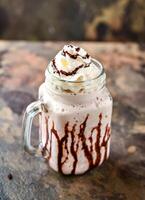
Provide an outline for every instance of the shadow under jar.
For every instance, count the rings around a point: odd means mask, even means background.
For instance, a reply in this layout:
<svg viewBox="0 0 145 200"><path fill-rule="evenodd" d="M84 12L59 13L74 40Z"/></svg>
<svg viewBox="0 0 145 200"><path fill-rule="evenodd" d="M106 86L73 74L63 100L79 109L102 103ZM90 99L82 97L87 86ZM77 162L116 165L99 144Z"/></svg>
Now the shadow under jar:
<svg viewBox="0 0 145 200"><path fill-rule="evenodd" d="M111 120L112 112L112 104L113 102L110 93L106 87L106 75L102 66L98 61L92 59L93 63L99 68L100 74L94 79L85 81L75 82L60 80L50 73L48 69L46 71L46 78L44 83L39 87L39 100L30 104L27 108L25 113L23 125L24 144L25 150L32 154L36 154L40 151L42 156L45 158L49 166L56 171L66 174L82 174L94 167L100 165L108 158L110 149ZM39 134L40 144L37 149L32 146L31 141L31 128L33 117L39 113L40 122L39 127Z"/></svg>

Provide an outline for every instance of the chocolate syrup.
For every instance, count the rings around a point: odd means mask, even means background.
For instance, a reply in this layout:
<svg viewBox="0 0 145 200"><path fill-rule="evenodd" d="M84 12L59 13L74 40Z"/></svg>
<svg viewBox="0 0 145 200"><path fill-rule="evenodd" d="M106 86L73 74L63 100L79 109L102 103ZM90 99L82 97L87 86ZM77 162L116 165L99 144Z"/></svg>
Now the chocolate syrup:
<svg viewBox="0 0 145 200"><path fill-rule="evenodd" d="M52 61L54 67L56 71L59 75L62 74L66 76L70 76L76 74L76 73L80 68L85 67L85 68L89 66L89 64L85 66L83 64L77 67L72 71L71 72L67 72L63 70L58 70L57 65L56 67L55 57ZM67 51L64 51L63 49L62 54L64 56L66 56L66 53L70 58L75 59L77 59L78 56L81 56L77 53L78 54L73 55ZM82 57L84 59L89 58L89 54L87 52L86 55ZM80 47L76 48L76 51L79 52L80 48L78 48Z"/></svg>
<svg viewBox="0 0 145 200"><path fill-rule="evenodd" d="M90 142L90 150L92 153L93 149L93 143L92 134L91 132L91 136L88 138Z"/></svg>
<svg viewBox="0 0 145 200"><path fill-rule="evenodd" d="M68 156L69 152L67 142L68 144L68 135L69 137L68 133L67 129L68 129L69 122L68 121L65 125L65 133L66 137L64 142L64 146L66 153L66 157L63 162L62 165L68 160Z"/></svg>
<svg viewBox="0 0 145 200"><path fill-rule="evenodd" d="M63 49L62 54L62 55L66 56L66 54L70 56L70 58L75 59L77 59L78 56L80 56L77 52L75 55L70 54L68 51L64 51ZM90 57L88 53L84 56L81 56L83 59L89 58ZM81 48L77 48L76 51L79 51L80 49Z"/></svg>
<svg viewBox="0 0 145 200"><path fill-rule="evenodd" d="M61 170L63 165L68 159L69 152L68 147L68 141L69 133L68 129L69 123L68 121L65 125L64 131L65 133L61 140L60 139L60 143L61 147L60 148L64 149L62 150L63 154L65 149L66 153L66 156L64 160L64 161L59 163L61 166ZM61 156L64 157L64 156L65 155Z"/></svg>
<svg viewBox="0 0 145 200"><path fill-rule="evenodd" d="M78 46L76 49L77 52L81 50L80 49Z"/></svg>
<svg viewBox="0 0 145 200"><path fill-rule="evenodd" d="M72 71L71 72L67 72L63 70L61 70L58 72L64 75L69 76L76 74L76 73L79 69L83 67L83 64L77 67Z"/></svg>
<svg viewBox="0 0 145 200"><path fill-rule="evenodd" d="M75 174L76 166L78 160L77 155L77 153L78 147L75 151L74 147L75 149L75 133L74 135L75 131L76 124L74 124L71 131L70 130L71 138L71 143L70 150L72 155L74 159L73 166L71 173L71 174Z"/></svg>
<svg viewBox="0 0 145 200"><path fill-rule="evenodd" d="M58 172L59 170L62 174L61 162L62 156L62 148L61 144L57 131L54 126L54 120L53 122L51 130L51 133L54 134L55 137L57 141L58 147L58 157L57 155L58 159Z"/></svg>
<svg viewBox="0 0 145 200"><path fill-rule="evenodd" d="M55 59L53 59L52 62L55 69L58 74L60 74L59 70L57 68L55 61Z"/></svg>
<svg viewBox="0 0 145 200"><path fill-rule="evenodd" d="M72 49L73 47L73 45L69 44L68 47L69 45Z"/></svg>
<svg viewBox="0 0 145 200"><path fill-rule="evenodd" d="M65 134L60 140L57 131L54 127L54 121L52 126L51 133L53 133L56 138L58 146L58 169L62 174L62 165L66 162L61 162L63 155L63 143L66 145L64 145L67 150L67 153L69 153L67 145L68 137L70 133L71 137L71 142L70 151L74 159L73 167L71 173L73 174L75 173L76 165L78 160L77 156L77 152L79 145L80 144L76 145L76 150L74 149L75 147L75 130L76 124L73 125L72 130L70 130L68 129L69 123L68 121L65 125ZM86 139L84 133L86 126L86 122L88 118L89 115L87 115L84 122L80 125L80 131L78 135L80 138L82 142L82 146L84 150L85 154L88 159L89 162L92 163L92 160L91 153L89 153L88 146L86 144ZM66 157L64 161L68 160L67 159ZM67 156L68 158L68 155Z"/></svg>
<svg viewBox="0 0 145 200"><path fill-rule="evenodd" d="M84 132L85 134L86 125L87 119L88 121L89 114L88 114L85 119L84 121L80 126L80 131L78 135L80 137L82 145L82 150L83 148L86 157L89 163L89 168L92 168L93 164L93 158L91 152L90 152L86 142L86 138Z"/></svg>
<svg viewBox="0 0 145 200"><path fill-rule="evenodd" d="M58 166L58 171L62 173L63 173L62 167L66 162L69 158L69 152L72 155L74 160L72 166L71 174L75 174L77 164L78 160L78 154L77 154L79 147L82 147L85 156L88 161L89 165L89 169L94 168L92 167L97 166L100 164L101 156L101 148L105 146L105 152L103 161L107 159L107 149L108 141L110 137L110 128L108 124L107 124L103 138L101 145L100 142L101 134L102 118L102 113L100 113L99 116L99 120L98 125L92 128L90 137L88 138L90 142L90 149L87 143L87 139L85 135L85 132L89 115L88 113L84 121L80 124L79 129L79 133L76 133L76 128L77 124L73 124L72 128L71 126L70 128L69 122L66 122L64 129L64 136L61 138L59 138L59 134L60 135L57 131L54 126L55 126L54 121L52 124L50 140L50 148L48 160L51 158L52 135L54 135L56 139L58 147L58 153L57 157L58 161L57 160ZM96 141L94 145L94 149L96 152L96 158L94 163L93 160L93 137L94 133L96 136ZM47 148L49 138L47 136L45 145L43 149L44 152L44 156ZM69 137L71 140L71 142L69 146L68 139ZM78 137L77 141L76 139L76 134ZM62 163L62 158L64 158L63 162ZM48 123L48 120L45 122ZM48 128L47 126L47 130L48 132Z"/></svg>
<svg viewBox="0 0 145 200"><path fill-rule="evenodd" d="M52 149L52 132L50 132L50 146L48 158L47 157L48 161L49 161L51 157Z"/></svg>
<svg viewBox="0 0 145 200"><path fill-rule="evenodd" d="M101 125L102 117L102 113L100 113L99 116L99 121L97 126L93 128L92 128L91 132L93 133L95 129L96 131L96 140L95 145L96 157L95 164L93 165L98 166L99 165L101 157L100 147L100 143L101 131L101 127L102 123Z"/></svg>
<svg viewBox="0 0 145 200"><path fill-rule="evenodd" d="M71 54L67 51L64 51L63 49L63 55L66 56L66 53L68 55L73 59L77 59L78 55L78 54L73 55Z"/></svg>
<svg viewBox="0 0 145 200"><path fill-rule="evenodd" d="M86 54L86 58L89 58L90 57L88 53Z"/></svg>
<svg viewBox="0 0 145 200"><path fill-rule="evenodd" d="M105 147L105 152L103 161L104 160L108 159L107 158L107 153L108 141L110 138L110 132L111 130L109 126L108 125L107 123L105 130L105 133L103 138L102 145L101 146Z"/></svg>

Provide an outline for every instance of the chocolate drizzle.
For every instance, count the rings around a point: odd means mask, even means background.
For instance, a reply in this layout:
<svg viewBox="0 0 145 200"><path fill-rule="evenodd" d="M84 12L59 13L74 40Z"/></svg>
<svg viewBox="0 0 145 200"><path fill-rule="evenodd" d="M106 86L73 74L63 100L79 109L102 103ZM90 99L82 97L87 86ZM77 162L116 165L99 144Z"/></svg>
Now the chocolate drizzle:
<svg viewBox="0 0 145 200"><path fill-rule="evenodd" d="M85 56L81 56L79 53L73 54L72 54L67 51L64 51L63 49L62 54L64 56L66 56L66 53L70 58L75 59L77 59L77 57L81 57L83 59L88 59L90 57L88 53L87 52ZM80 48L78 48L80 47L76 48L76 51L79 52Z"/></svg>
<svg viewBox="0 0 145 200"><path fill-rule="evenodd" d="M74 136L76 124L74 124L71 131L70 130L71 138L71 142L70 151L74 159L73 166L71 173L72 174L76 173L75 172L76 166L78 160L77 155L77 150L73 149L75 148L75 134ZM68 127L66 127L68 128L64 131L69 132Z"/></svg>
<svg viewBox="0 0 145 200"><path fill-rule="evenodd" d="M52 67L53 65L55 70L59 75L62 74L66 76L70 76L76 74L78 70L84 67L84 68L89 67L90 63L85 65L84 64L80 64L82 65L76 67L75 69L69 72L67 72L63 70L58 70L56 63L56 59L54 58L52 61ZM74 54L69 53L71 52L65 51L63 48L62 53L62 55L66 57L67 54L70 58L74 59L78 59L76 58L79 57L83 59L88 59L90 57L88 53L87 52L85 56L82 56L78 53ZM78 47L74 49L78 52L80 51L80 48ZM72 48L74 47L72 45L68 45Z"/></svg>
<svg viewBox="0 0 145 200"><path fill-rule="evenodd" d="M92 134L91 132L91 136L88 138L90 142L90 150L92 153L93 149L93 143Z"/></svg>
<svg viewBox="0 0 145 200"><path fill-rule="evenodd" d="M47 160L48 158L48 162L50 160L52 151L52 133L50 133L50 139L49 150L49 154Z"/></svg>
<svg viewBox="0 0 145 200"><path fill-rule="evenodd" d="M101 127L102 123L101 125L102 117L102 113L100 113L99 116L99 121L97 126L93 128L92 127L91 133L95 132L93 131L96 130L96 135L95 150L97 155L96 156L95 165L97 165L98 166L100 162L101 156L100 147L100 143L101 131Z"/></svg>
<svg viewBox="0 0 145 200"><path fill-rule="evenodd" d="M56 65L55 59L53 59L52 62L54 67L56 71L59 75L62 74L66 76L70 76L76 74L76 72L80 69L84 67L87 68L85 67L89 67L89 65L84 66L83 64L77 67L73 70L69 72L63 71L65 70L58 70L57 66Z"/></svg>
<svg viewBox="0 0 145 200"><path fill-rule="evenodd" d="M85 56L81 56L79 53L73 54L72 54L67 51L63 50L62 53L63 56L66 56L66 54L70 56L69 57L73 59L77 59L77 57L81 57L82 59L86 59L90 57L88 53L87 52ZM76 51L79 52L80 50L79 46L77 49L76 47Z"/></svg>
<svg viewBox="0 0 145 200"><path fill-rule="evenodd" d="M60 74L60 72L57 68L56 63L54 58L52 61L52 62L55 69L58 74Z"/></svg>
<svg viewBox="0 0 145 200"><path fill-rule="evenodd" d="M63 164L67 161L69 152L68 147L68 138L70 133L72 141L71 143L70 150L70 151L73 157L74 157L74 161L73 165L72 174L76 173L75 172L75 170L77 162L77 153L74 148L74 144L75 140L74 142L75 137L74 135L76 124L73 125L72 130L69 130L69 122L66 123L65 128L65 135L60 139L59 139L56 129L54 127L54 121L53 123L53 127L52 125L51 134L52 132L55 136L57 140L58 148L58 169L62 174L62 168ZM67 154L63 162L62 163L63 151L63 145L66 151L66 155Z"/></svg>
<svg viewBox="0 0 145 200"><path fill-rule="evenodd" d="M80 50L79 46L78 48L77 46L76 51L79 52Z"/></svg>
<svg viewBox="0 0 145 200"><path fill-rule="evenodd" d="M62 146L62 142L61 142L63 138L60 140L58 135L57 131L54 126L54 122L53 122L51 130L51 133L54 134L55 137L57 141L58 147L58 172L59 170L62 174L62 169L61 164L62 154L63 150L61 144Z"/></svg>
<svg viewBox="0 0 145 200"><path fill-rule="evenodd" d="M67 161L69 152L67 142L68 144L68 127L69 123L68 121L65 125L65 131L64 129L65 133L66 138L65 136L64 147L66 152L66 156L63 162L62 161L62 165Z"/></svg>
<svg viewBox="0 0 145 200"><path fill-rule="evenodd" d="M102 131L101 133L102 122L102 113L100 113L99 116L99 120L97 126L93 127L90 132L91 133L86 133L86 129L87 123L89 117L88 113L84 120L79 126L78 133L76 128L78 124L75 124L71 125L70 122L66 122L66 123L64 127L64 136L60 137L61 134L57 132L57 131L55 127L54 120L52 123L52 127L50 131L50 143L49 147L50 151L49 152L48 161L52 156L51 152L52 144L53 146L52 139L52 134L56 139L56 140L58 147L58 153L57 157L58 169L59 172L63 173L63 165L70 162L69 157L70 153L73 158L73 163L69 163L72 165L71 174L75 174L76 172L76 167L78 162L78 158L79 154L78 149L79 149L84 152L84 156L85 156L87 160L89 165L88 169L90 169L100 164L102 155L101 154L101 148L104 148L105 150L103 161L107 159L108 142L110 137L110 130L111 130L108 124L106 126L104 135L102 141L101 140ZM48 138L47 136L45 145L43 149L44 153L43 154L44 156L48 146L47 147L48 143L49 136ZM94 155L94 150L96 152L96 156L94 159L95 153ZM96 139L94 144L93 141L96 136ZM89 138L88 134L90 134ZM48 131L48 126L47 129Z"/></svg>
<svg viewBox="0 0 145 200"><path fill-rule="evenodd" d="M78 55L78 54L73 55L71 54L67 51L64 51L63 49L62 54L62 55L66 56L66 54L70 56L69 57L73 59L77 59Z"/></svg>
<svg viewBox="0 0 145 200"><path fill-rule="evenodd" d="M86 58L89 58L90 57L88 53L86 54Z"/></svg>
<svg viewBox="0 0 145 200"><path fill-rule="evenodd" d="M81 140L82 144L82 150L84 150L84 153L87 159L89 164L89 168L92 168L93 164L93 158L91 152L90 153L89 148L86 142L85 131L86 127L86 123L88 119L89 115L90 114L88 114L85 119L84 121L80 126L80 130L79 135L78 135Z"/></svg>
<svg viewBox="0 0 145 200"><path fill-rule="evenodd" d="M111 131L109 126L108 125L107 123L106 127L105 132L102 143L102 146L105 147L104 161L105 160L107 159L107 152L108 142L110 138L110 131Z"/></svg>
<svg viewBox="0 0 145 200"><path fill-rule="evenodd" d="M77 71L81 68L83 68L83 64L79 66L74 69L73 71L67 72L63 70L60 70L59 72L64 75L69 76L76 74Z"/></svg>

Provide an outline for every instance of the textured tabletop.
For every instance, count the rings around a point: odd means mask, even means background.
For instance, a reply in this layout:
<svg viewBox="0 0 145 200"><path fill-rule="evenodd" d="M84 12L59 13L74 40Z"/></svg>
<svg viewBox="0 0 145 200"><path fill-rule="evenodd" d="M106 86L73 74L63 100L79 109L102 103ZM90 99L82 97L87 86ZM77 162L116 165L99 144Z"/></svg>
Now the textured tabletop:
<svg viewBox="0 0 145 200"><path fill-rule="evenodd" d="M50 169L48 169L43 159L33 157L24 152L22 146L22 131L21 127L22 121L22 116L27 105L31 102L37 99L37 93L39 85L44 81L44 71L48 62L64 44L63 42L46 42L42 43L20 42L9 42L1 41L0 44L0 200L79 200L145 200L145 45L141 45L128 43L124 44L120 43L82 43L78 42L77 44L86 49L92 57L96 58L103 63L107 74L107 84L112 94L114 101L112 128L111 153L109 160L104 163L101 167L94 169L82 176L63 176ZM37 127L37 122L33 129L34 133L38 132Z"/></svg>

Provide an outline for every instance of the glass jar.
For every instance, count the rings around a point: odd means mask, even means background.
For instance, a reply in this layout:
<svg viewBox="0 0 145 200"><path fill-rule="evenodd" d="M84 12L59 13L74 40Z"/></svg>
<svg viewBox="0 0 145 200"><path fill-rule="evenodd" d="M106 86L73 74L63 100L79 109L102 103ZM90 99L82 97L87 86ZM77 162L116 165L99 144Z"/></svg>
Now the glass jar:
<svg viewBox="0 0 145 200"><path fill-rule="evenodd" d="M46 69L46 78L44 83L39 87L39 100L29 105L26 110L23 124L24 142L25 149L32 154L37 154L40 150L42 155L46 160L50 167L56 171L66 174L81 174L96 166L100 165L108 158L110 149L111 120L112 112L112 104L113 102L110 93L106 87L106 75L102 66L97 60L91 59L99 69L100 72L97 78L91 80L74 82L61 80L57 78L49 72L49 69ZM31 128L33 117L39 113L40 115L39 133L40 139L40 144L37 150L31 144Z"/></svg>

